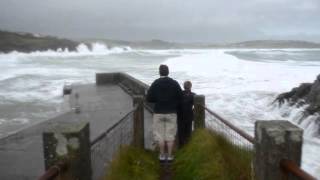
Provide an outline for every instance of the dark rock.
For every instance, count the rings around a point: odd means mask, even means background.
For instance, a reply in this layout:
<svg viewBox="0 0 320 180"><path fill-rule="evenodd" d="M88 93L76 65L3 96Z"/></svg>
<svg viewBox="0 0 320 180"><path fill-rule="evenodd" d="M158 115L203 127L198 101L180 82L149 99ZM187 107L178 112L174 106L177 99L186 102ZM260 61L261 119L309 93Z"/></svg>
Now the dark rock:
<svg viewBox="0 0 320 180"><path fill-rule="evenodd" d="M319 74L317 78L314 82L311 88L307 98L307 102L313 105L318 106L320 105L320 76Z"/></svg>
<svg viewBox="0 0 320 180"><path fill-rule="evenodd" d="M298 87L293 88L291 91L283 93L277 96L277 97L274 102L278 102L280 106L286 101L288 101L290 105L294 105L299 107L299 106L307 104L309 106L306 106L304 113L303 111L303 116L300 120L300 122L304 119L311 115L313 115L317 113L320 114L320 74L319 74L316 79L313 83L303 83ZM315 121L319 122L319 134L320 132L320 117Z"/></svg>
<svg viewBox="0 0 320 180"><path fill-rule="evenodd" d="M320 134L320 118L319 116L316 120L316 124L317 124L319 128L318 129L318 134Z"/></svg>
<svg viewBox="0 0 320 180"><path fill-rule="evenodd" d="M308 95L311 89L312 85L312 83L303 83L298 87L293 88L290 92L286 92L279 95L277 97L275 101L278 101L281 106L286 100L291 102L291 104L294 104L301 100L305 101L305 99Z"/></svg>

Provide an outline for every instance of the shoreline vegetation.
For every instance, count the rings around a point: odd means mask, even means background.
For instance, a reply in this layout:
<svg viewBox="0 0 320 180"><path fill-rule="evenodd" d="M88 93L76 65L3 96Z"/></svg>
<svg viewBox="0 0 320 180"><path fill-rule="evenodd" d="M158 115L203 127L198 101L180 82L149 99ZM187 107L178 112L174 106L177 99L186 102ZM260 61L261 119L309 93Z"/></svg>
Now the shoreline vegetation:
<svg viewBox="0 0 320 180"><path fill-rule="evenodd" d="M0 30L0 52L7 53L14 51L23 52L44 51L51 49L50 50L66 49L66 48L71 51L74 51L79 44L79 43L71 40L65 39L61 39L56 37L50 36L43 36L35 34L27 33L18 33L3 31Z"/></svg>
<svg viewBox="0 0 320 180"><path fill-rule="evenodd" d="M108 174L105 176L104 180L159 180L160 165L158 161L156 153L137 148L130 146L124 146L119 148L120 149L114 157L108 170Z"/></svg>
<svg viewBox="0 0 320 180"><path fill-rule="evenodd" d="M224 137L215 133L216 132L206 129L196 130L193 134L191 141L177 153L175 161L173 165L174 173L174 180L191 180L198 179L209 180L213 179L220 180L231 180L235 179L242 180L248 180L252 179L251 175L252 169L251 171L252 152L239 147L232 144Z"/></svg>
<svg viewBox="0 0 320 180"><path fill-rule="evenodd" d="M223 137L214 133L215 132L205 129L200 130L196 130L193 134L190 142L176 153L176 157L171 169L173 177L173 180L192 180L196 179L209 180L215 179L220 180L233 180L231 179L247 180L252 179L251 174L251 168L252 152L246 150L233 145ZM160 165L157 158L157 153L134 148L129 146L130 147L122 147L117 154L111 163L108 174L103 180L155 180L160 178Z"/></svg>
<svg viewBox="0 0 320 180"><path fill-rule="evenodd" d="M296 40L258 40L248 41L233 43L217 44L209 43L180 43L154 39L155 40L143 41L130 41L95 38L93 39L80 39L74 40L64 39L52 36L46 36L37 34L27 33L21 33L4 31L0 30L0 52L4 53L8 53L13 51L24 52L42 51L51 50L66 49L66 48L70 51L75 51L78 45L82 43L87 44L90 48L90 44L94 42L98 42L103 43L111 47L123 46L138 49L216 49L220 49L221 48L226 49L230 48L247 49L275 49L298 48L304 48L309 49L316 48L320 48L320 43L316 43L312 42Z"/></svg>

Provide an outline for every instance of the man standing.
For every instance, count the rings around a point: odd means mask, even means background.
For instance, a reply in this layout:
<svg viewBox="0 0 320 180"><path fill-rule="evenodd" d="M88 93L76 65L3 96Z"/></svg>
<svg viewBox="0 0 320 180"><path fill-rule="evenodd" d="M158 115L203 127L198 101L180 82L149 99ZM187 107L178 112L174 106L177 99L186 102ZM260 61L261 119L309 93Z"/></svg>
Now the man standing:
<svg viewBox="0 0 320 180"><path fill-rule="evenodd" d="M168 66L164 65L160 65L159 70L160 78L154 81L148 91L147 96L147 101L154 104L153 127L154 138L158 143L160 150L159 160L162 161L168 160L169 162L173 160L172 150L174 145L175 137L177 130L177 112L178 104L181 100L182 95L182 91L180 86L178 82L169 77L169 70ZM166 145L168 151L166 156L165 149Z"/></svg>

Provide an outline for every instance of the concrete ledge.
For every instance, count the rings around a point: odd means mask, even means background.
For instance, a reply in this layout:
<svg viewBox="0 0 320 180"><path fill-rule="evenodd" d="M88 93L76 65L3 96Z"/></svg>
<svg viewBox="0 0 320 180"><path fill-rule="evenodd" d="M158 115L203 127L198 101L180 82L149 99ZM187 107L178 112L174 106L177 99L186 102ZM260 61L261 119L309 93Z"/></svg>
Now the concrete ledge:
<svg viewBox="0 0 320 180"><path fill-rule="evenodd" d="M97 73L96 76L96 85L100 85L113 84L117 84L119 80L118 81L119 73Z"/></svg>
<svg viewBox="0 0 320 180"><path fill-rule="evenodd" d="M147 90L149 87L148 85L137 79L127 74L127 73L116 72L114 73L97 73L96 76L96 85L116 84L120 84L120 86L130 90L133 94L138 95L145 95Z"/></svg>
<svg viewBox="0 0 320 180"><path fill-rule="evenodd" d="M145 95L147 90L149 87L148 85L137 79L125 73L119 73L119 83L123 84L124 86L128 88L135 94L141 95Z"/></svg>

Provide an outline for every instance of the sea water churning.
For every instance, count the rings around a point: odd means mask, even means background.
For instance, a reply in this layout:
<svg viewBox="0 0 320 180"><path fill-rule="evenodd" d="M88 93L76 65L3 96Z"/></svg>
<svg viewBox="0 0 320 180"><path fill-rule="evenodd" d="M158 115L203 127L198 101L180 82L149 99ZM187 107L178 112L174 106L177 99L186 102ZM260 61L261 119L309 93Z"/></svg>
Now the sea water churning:
<svg viewBox="0 0 320 180"><path fill-rule="evenodd" d="M259 49L232 49L224 50L220 49L178 50L137 50L129 48L116 48L108 49L105 45L96 43L92 51L84 45L79 46L76 52L70 52L65 50L55 51L24 53L13 52L8 54L0 54L0 110L2 115L0 119L0 136L4 136L17 130L48 119L61 111L63 85L74 83L93 83L95 73L102 72L112 72L121 71L126 72L142 80L147 83L151 83L154 78L158 77L157 70L159 64L167 64L170 68L170 75L175 78L181 83L186 80L192 80L195 93L206 95L207 105L252 135L255 120L272 120L287 119L297 124L304 129L303 168L320 178L320 149L319 126L315 121L315 117L310 117L299 124L297 120L301 117L302 109L296 108L285 105L279 108L271 103L278 94L287 91L303 82L313 82L319 73L320 63L320 50L292 49Z"/></svg>

